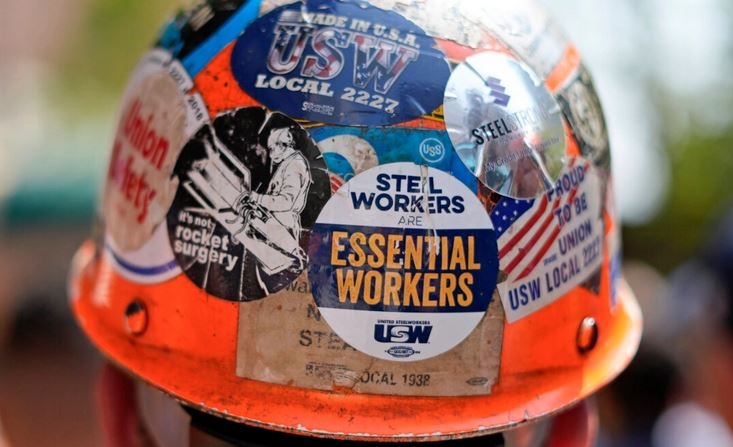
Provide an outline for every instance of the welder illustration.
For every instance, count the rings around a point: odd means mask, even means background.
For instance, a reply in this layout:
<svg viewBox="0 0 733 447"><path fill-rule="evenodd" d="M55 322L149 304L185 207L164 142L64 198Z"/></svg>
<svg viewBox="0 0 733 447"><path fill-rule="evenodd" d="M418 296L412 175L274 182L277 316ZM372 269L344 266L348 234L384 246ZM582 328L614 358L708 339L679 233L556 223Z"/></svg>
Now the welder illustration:
<svg viewBox="0 0 733 447"><path fill-rule="evenodd" d="M312 182L308 162L299 150L295 149L295 141L289 128L276 128L271 130L267 139L267 148L269 152L271 175L266 193L262 194L252 191L250 171L213 133L203 141L207 156L192 163L183 186L208 214L230 232L234 243L242 243L248 254L256 257L263 271L270 276L286 269L301 271L306 264L307 256L299 244L301 228L300 215L305 206L309 188Z"/></svg>
<svg viewBox="0 0 733 447"><path fill-rule="evenodd" d="M214 296L237 301L250 301L264 298L293 283L304 271L308 264L307 247L313 223L331 194L328 172L319 149L307 131L290 117L258 107L242 107L220 113L209 123L201 127L182 150L172 174L179 182L178 191L167 216L168 234L173 253L184 274Z"/></svg>

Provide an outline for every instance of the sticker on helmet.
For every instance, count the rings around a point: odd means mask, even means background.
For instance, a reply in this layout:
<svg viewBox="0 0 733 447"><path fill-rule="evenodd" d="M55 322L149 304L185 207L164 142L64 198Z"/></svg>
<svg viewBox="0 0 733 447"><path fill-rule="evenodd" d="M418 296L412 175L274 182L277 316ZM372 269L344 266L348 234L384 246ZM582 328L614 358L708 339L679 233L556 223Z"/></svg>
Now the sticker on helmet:
<svg viewBox="0 0 733 447"><path fill-rule="evenodd" d="M124 97L121 116L114 142L104 193L102 216L108 234L105 245L113 263L119 272L128 278L143 283L159 282L180 273L167 242L165 225L161 225L173 200L178 181L171 178L172 170L185 141L208 117L200 97L196 94L187 94L192 82L180 65L165 51L153 50L144 57L138 66Z"/></svg>
<svg viewBox="0 0 733 447"><path fill-rule="evenodd" d="M450 173L474 192L477 188L477 179L456 156L449 138L444 131L394 127L389 129L361 127L355 128L323 126L309 129L310 134L317 142L332 177L335 186L339 186L357 174L376 165L397 162L410 162L436 168Z"/></svg>
<svg viewBox="0 0 733 447"><path fill-rule="evenodd" d="M325 390L349 390L349 392L392 395L433 396L489 395L498 379L505 320L501 301L495 291L487 312L470 335L454 348L437 356L415 362L396 361L374 357L356 350L328 325L314 302L308 277L305 271L297 280L267 299L240 303L239 310L237 361L237 376L271 383ZM408 355L417 349L403 344L390 349L394 355ZM373 337L371 331L364 336Z"/></svg>
<svg viewBox="0 0 733 447"><path fill-rule="evenodd" d="M375 8L367 3L338 2L331 0L306 0L277 8L267 13L246 29L232 50L232 71L242 89L266 106L294 117L342 125L381 125L405 121L430 113L441 104L445 84L451 71L443 54L436 48L435 41L414 24L396 13Z"/></svg>
<svg viewBox="0 0 733 447"><path fill-rule="evenodd" d="M480 16L486 18L485 23L492 24L491 29L518 54L523 61L542 78L546 78L561 60L568 44L567 40L559 28L541 8L534 2L524 0L508 2L501 0L494 0L486 2L474 2L473 8L481 10Z"/></svg>
<svg viewBox="0 0 733 447"><path fill-rule="evenodd" d="M567 119L584 157L591 159L596 165L610 170L610 151L607 130L599 98L596 93L590 74L581 64L576 75L558 93L558 100Z"/></svg>
<svg viewBox="0 0 733 447"><path fill-rule="evenodd" d="M454 42L464 46L476 48L486 43L487 32L471 14L476 12L475 5L483 2L465 2L460 9L453 2L431 2L427 4L426 0L372 0L369 2L380 9L395 11L416 24L430 35L445 40Z"/></svg>
<svg viewBox="0 0 733 447"><path fill-rule="evenodd" d="M517 198L532 198L551 190L562 168L565 152L565 132L559 106L544 84L532 74L523 64L506 54L495 52L481 52L469 57L453 71L446 87L444 109L447 130L456 151L468 168L488 187L506 196Z"/></svg>
<svg viewBox="0 0 733 447"><path fill-rule="evenodd" d="M610 290L609 297L611 309L616 309L617 302L618 284L622 274L622 249L621 232L617 217L612 177L609 175L607 178L605 209L608 224L606 226L606 248L608 252L610 268Z"/></svg>
<svg viewBox="0 0 733 447"><path fill-rule="evenodd" d="M453 2L427 2L423 0L372 0L369 2L380 8L397 12L415 23L430 35L443 40L457 43L465 48L489 48L497 36L502 42L501 47L509 46L525 62L544 79L560 61L567 45L567 41L558 28L550 19L534 2L523 0L514 0L510 2L499 0L465 1L458 9ZM496 36L487 34L487 23L489 31Z"/></svg>
<svg viewBox="0 0 733 447"><path fill-rule="evenodd" d="M366 140L355 135L347 134L338 134L317 142L323 155L330 172L338 176L339 180L339 187L354 176L370 168L377 166L379 162L378 155L375 148Z"/></svg>
<svg viewBox="0 0 733 447"><path fill-rule="evenodd" d="M323 317L342 339L357 350L378 358L400 361L422 360L448 351L462 341L475 329L487 310L495 287L498 267L496 239L490 218L473 192L448 173L422 165L402 162L378 166L356 175L334 195L324 207L313 228L308 253L311 259L308 272L314 298Z"/></svg>
<svg viewBox="0 0 733 447"><path fill-rule="evenodd" d="M539 198L532 200L502 199L490 214L498 236L500 267L504 280L498 283L497 287L503 303L508 323L512 323L545 307L565 294L597 271L603 261L604 229L601 206L601 183L598 175L590 162L575 157L561 173L553 188Z"/></svg>
<svg viewBox="0 0 733 447"><path fill-rule="evenodd" d="M489 394L497 381L505 319L501 301L495 289L486 291L494 294L481 320L465 339L446 352L420 361L394 361L416 359L418 348L401 342L381 349L391 352L380 359L356 349L329 325L317 306L308 272L304 271L296 280L265 300L242 303L239 309L237 375L266 382L326 390L341 388L361 393L400 395L448 396ZM448 177L449 171L456 178L450 183L470 197L477 186L476 178L455 155L447 135L441 131L398 127L378 128L331 126L317 126L309 129L309 133L318 144L329 171L333 194L344 195L364 176L384 164L391 173L396 166L407 165L413 170L428 169ZM345 222L352 219L360 226L364 222L336 203L334 207ZM324 261L311 256L309 270L319 271L321 267L316 263ZM363 335L374 341L374 328ZM431 316L422 313L419 318L424 321ZM387 229L384 234L395 233L395 229ZM435 335L431 335L430 344L435 343ZM414 228L407 233L416 234Z"/></svg>
<svg viewBox="0 0 733 447"><path fill-rule="evenodd" d="M320 209L330 196L330 184L324 163L317 148L305 131L291 119L279 113L268 113L261 107L245 107L219 115L211 124L202 128L185 146L172 174L180 184L167 219L171 249L184 273L200 287L213 295L227 300L246 301L262 298L285 287L302 273L309 261L306 251L310 230Z"/></svg>

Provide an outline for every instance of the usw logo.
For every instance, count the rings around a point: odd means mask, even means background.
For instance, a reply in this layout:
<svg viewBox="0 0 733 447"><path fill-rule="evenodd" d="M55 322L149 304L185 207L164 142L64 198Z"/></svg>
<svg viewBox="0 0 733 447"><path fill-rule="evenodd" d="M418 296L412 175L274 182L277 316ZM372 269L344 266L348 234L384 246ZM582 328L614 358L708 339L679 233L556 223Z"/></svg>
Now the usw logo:
<svg viewBox="0 0 733 447"><path fill-rule="evenodd" d="M404 325L382 324L375 324L374 331L374 337L376 341L383 343L418 343L423 344L428 343L433 326L429 325Z"/></svg>

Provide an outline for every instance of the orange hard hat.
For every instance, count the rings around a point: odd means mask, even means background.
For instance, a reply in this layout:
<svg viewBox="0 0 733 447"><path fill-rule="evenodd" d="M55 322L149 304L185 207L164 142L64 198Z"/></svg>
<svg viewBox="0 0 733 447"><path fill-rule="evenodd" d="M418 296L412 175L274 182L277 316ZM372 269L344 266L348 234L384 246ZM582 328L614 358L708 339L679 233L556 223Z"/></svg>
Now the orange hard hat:
<svg viewBox="0 0 733 447"><path fill-rule="evenodd" d="M138 65L125 92L98 216L96 237L82 245L73 262L69 287L73 312L88 337L117 366L196 410L261 428L322 437L359 440L442 440L500 432L570 407L612 380L631 361L640 340L641 318L636 301L620 275L620 237L613 202L608 139L601 108L590 77L575 48L531 1L353 0L210 0L173 18Z"/></svg>

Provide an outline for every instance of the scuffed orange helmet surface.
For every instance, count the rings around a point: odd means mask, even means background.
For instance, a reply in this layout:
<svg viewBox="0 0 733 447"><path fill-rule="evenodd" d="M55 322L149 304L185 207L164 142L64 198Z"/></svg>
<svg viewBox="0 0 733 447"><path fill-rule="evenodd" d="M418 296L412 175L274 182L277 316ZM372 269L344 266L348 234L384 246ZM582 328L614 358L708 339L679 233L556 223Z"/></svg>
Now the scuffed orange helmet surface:
<svg viewBox="0 0 733 447"><path fill-rule="evenodd" d="M468 1L211 0L173 18L135 70L124 96L99 211L97 238L84 244L73 261L70 285L71 305L80 325L97 347L118 366L192 407L234 421L282 431L337 438L385 440L437 440L498 432L569 407L613 379L630 361L640 340L641 318L633 295L620 277L620 237L613 204L609 145L602 111L590 77L575 48L533 2Z"/></svg>

